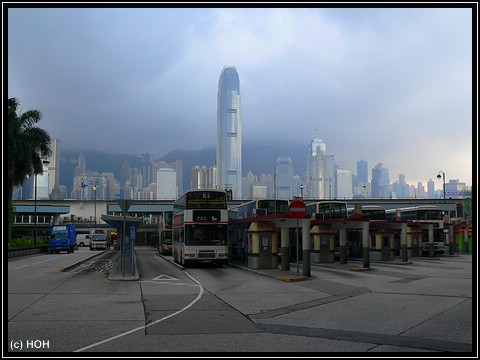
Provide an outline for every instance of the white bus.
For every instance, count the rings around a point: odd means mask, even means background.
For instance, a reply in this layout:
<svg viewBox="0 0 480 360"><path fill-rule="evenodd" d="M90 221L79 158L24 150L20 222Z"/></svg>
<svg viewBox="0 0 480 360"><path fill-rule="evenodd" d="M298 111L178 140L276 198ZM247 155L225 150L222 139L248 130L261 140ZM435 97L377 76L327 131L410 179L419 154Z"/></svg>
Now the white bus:
<svg viewBox="0 0 480 360"><path fill-rule="evenodd" d="M347 208L347 203L343 201L335 201L325 200L306 204L306 213L310 216L312 220L318 220L343 219L348 217Z"/></svg>
<svg viewBox="0 0 480 360"><path fill-rule="evenodd" d="M189 190L181 197L175 201L173 208L173 255L174 261L180 264L185 265L197 263L211 263L220 267L228 262L228 218L227 195L226 191L220 190Z"/></svg>
<svg viewBox="0 0 480 360"><path fill-rule="evenodd" d="M377 205L362 205L361 208L361 214L362 218L368 219L371 220L385 220L387 219L386 210L383 206ZM355 208L348 208L348 215L351 219L355 217Z"/></svg>
<svg viewBox="0 0 480 360"><path fill-rule="evenodd" d="M395 219L406 220L413 223L425 224L432 223L433 225L433 236L434 254L443 254L445 247L445 237L449 235L444 232L444 211L437 205L421 205L417 206L386 210L387 219ZM424 228L422 231L422 245L421 250L423 255L427 255L429 253L428 230Z"/></svg>

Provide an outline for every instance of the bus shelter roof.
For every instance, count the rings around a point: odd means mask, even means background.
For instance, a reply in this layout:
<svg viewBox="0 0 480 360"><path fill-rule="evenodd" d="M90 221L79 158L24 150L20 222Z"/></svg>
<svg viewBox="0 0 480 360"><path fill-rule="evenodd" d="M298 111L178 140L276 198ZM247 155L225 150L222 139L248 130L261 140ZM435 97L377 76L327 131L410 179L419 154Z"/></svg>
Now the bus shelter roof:
<svg viewBox="0 0 480 360"><path fill-rule="evenodd" d="M124 219L126 223L125 226L128 227L134 226L136 227L139 225L143 223L143 219L138 217L126 216L127 217L122 216L110 215L103 215L102 214L101 219L110 225L114 227L119 228L123 226Z"/></svg>

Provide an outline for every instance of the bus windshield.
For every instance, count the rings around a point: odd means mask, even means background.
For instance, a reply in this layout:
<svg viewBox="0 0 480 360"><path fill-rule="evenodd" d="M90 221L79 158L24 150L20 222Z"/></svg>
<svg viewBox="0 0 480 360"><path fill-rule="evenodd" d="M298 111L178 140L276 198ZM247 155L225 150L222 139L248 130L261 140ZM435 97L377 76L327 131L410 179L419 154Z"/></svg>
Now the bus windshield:
<svg viewBox="0 0 480 360"><path fill-rule="evenodd" d="M209 225L200 225L197 224L193 225L185 225L185 245L227 245L227 225L219 225L215 226Z"/></svg>

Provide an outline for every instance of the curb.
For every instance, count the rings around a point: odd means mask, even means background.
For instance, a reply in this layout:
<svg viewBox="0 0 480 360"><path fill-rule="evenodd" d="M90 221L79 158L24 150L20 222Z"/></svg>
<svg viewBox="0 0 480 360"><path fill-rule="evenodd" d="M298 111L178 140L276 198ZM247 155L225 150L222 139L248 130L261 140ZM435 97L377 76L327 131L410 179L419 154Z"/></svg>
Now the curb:
<svg viewBox="0 0 480 360"><path fill-rule="evenodd" d="M64 272L87 261L87 260L91 260L90 259L100 255L101 253L102 255L104 251L107 251L105 250L102 251L94 255L79 261L75 263L71 264L59 269L59 272Z"/></svg>
<svg viewBox="0 0 480 360"><path fill-rule="evenodd" d="M291 277L286 276L284 277L279 278L280 280L288 282L295 282L299 281L308 280L308 278L307 276L303 276L291 278Z"/></svg>

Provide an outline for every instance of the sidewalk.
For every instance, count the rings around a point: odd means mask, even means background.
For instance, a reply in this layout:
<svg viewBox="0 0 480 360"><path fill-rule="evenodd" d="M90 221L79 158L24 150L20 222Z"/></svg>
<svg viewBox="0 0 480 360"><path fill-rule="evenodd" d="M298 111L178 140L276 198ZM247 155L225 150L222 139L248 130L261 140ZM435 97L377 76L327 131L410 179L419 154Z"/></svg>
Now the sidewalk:
<svg viewBox="0 0 480 360"><path fill-rule="evenodd" d="M400 258L396 258L393 260L370 261L370 267L363 267L363 259L348 259L347 264L341 264L337 261L332 263L310 263L311 268L330 268L347 271L370 271L375 264L405 265L409 265L413 264L412 260L414 261L435 260L439 260L439 257L430 258L418 257L414 257L405 262ZM261 275L268 276L284 281L290 282L307 280L312 278L303 275L303 263L300 261L299 270L297 273L297 266L296 262L290 262L290 270L282 271L279 266L277 269L252 269L248 267L246 262L242 262L231 260L228 265L231 266L254 272ZM457 256L455 255L443 255L446 256Z"/></svg>
<svg viewBox="0 0 480 360"><path fill-rule="evenodd" d="M136 255L136 251L134 257L134 263L132 267L130 254L125 254L125 264L123 264L121 257L120 259L121 254L118 250L117 261L113 269L108 277L108 280L115 281L135 281L139 280L139 274L137 266Z"/></svg>

